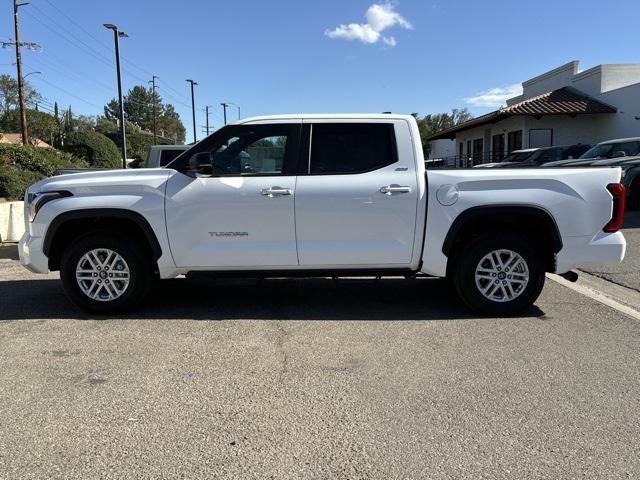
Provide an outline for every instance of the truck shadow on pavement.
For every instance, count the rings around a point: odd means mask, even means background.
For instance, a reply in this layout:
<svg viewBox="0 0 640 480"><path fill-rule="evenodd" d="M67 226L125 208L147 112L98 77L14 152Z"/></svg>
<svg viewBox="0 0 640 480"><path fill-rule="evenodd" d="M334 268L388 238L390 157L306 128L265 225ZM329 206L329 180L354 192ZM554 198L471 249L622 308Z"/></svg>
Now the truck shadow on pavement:
<svg viewBox="0 0 640 480"><path fill-rule="evenodd" d="M5 299L0 304L0 320L58 319L191 320L213 321L228 320L278 320L417 321L467 319L483 317L466 309L446 281L439 279L418 279L414 280L394 279L371 280L367 279L277 279L258 282L249 280L213 282L177 279L156 282L144 304L130 312L112 316L94 316L86 314L68 301L58 280L25 280L0 282L0 298ZM515 318L541 317L545 313L535 306Z"/></svg>

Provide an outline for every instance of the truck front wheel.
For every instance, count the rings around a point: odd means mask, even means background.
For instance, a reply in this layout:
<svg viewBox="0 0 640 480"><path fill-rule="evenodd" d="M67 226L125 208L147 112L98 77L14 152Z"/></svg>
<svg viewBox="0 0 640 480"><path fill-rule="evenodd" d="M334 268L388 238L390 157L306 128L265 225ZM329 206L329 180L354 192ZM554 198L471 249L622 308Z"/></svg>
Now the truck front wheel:
<svg viewBox="0 0 640 480"><path fill-rule="evenodd" d="M96 232L83 236L66 249L62 257L60 272L63 287L67 295L76 305L92 313L105 314L121 311L132 307L142 300L150 286L151 274L150 263L146 257L143 250L133 239L121 234L109 232Z"/></svg>
<svg viewBox="0 0 640 480"><path fill-rule="evenodd" d="M544 285L545 273L541 255L525 237L508 232L490 232L471 241L458 250L458 258L454 259L453 280L457 294L470 308L484 313L502 316L516 314L531 306L539 296Z"/></svg>

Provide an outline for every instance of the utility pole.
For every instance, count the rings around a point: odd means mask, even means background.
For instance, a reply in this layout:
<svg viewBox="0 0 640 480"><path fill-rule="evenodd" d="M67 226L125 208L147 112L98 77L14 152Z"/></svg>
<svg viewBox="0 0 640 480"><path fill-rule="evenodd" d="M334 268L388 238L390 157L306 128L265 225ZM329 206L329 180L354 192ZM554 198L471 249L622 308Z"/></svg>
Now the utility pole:
<svg viewBox="0 0 640 480"><path fill-rule="evenodd" d="M197 142L196 121L195 107L194 86L199 84L191 79L187 79L186 81L190 83L191 93L192 111L193 131L194 143Z"/></svg>
<svg viewBox="0 0 640 480"><path fill-rule="evenodd" d="M119 42L120 37L125 38L129 36L125 32L119 31L117 26L112 24L103 24L104 27L113 31L114 36L116 63L117 78L119 105L120 125L122 144L122 168L126 170L127 166L126 131L125 126L121 75L120 63Z"/></svg>
<svg viewBox="0 0 640 480"><path fill-rule="evenodd" d="M19 96L22 140L23 145L28 145L28 131L27 114L25 105L24 82L22 75L22 70L21 47L19 33L19 17L18 10L20 6L26 5L29 3L17 3L17 0L13 0L14 14L15 40L17 72Z"/></svg>
<svg viewBox="0 0 640 480"><path fill-rule="evenodd" d="M223 102L220 104L223 108L224 120L224 125L227 125L227 108L229 105L229 103Z"/></svg>
<svg viewBox="0 0 640 480"><path fill-rule="evenodd" d="M205 106L206 124L206 135L209 136L209 106L207 105Z"/></svg>
<svg viewBox="0 0 640 480"><path fill-rule="evenodd" d="M238 116L238 120L242 119L241 118L241 111L240 106L236 105L237 107Z"/></svg>
<svg viewBox="0 0 640 480"><path fill-rule="evenodd" d="M153 139L154 137L153 144L156 145L157 143L157 126L156 122L157 114L157 108L156 85L156 81L159 77L153 75L151 83L152 83L152 104L153 126Z"/></svg>

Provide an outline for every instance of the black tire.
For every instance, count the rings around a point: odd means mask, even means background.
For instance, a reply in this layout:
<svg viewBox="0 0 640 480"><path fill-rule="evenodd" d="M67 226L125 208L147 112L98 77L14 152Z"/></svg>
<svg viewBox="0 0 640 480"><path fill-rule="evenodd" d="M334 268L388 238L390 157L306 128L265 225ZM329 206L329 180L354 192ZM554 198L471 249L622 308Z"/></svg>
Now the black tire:
<svg viewBox="0 0 640 480"><path fill-rule="evenodd" d="M63 289L72 302L84 310L96 314L106 314L125 311L139 304L148 292L153 276L150 260L142 247L133 239L123 234L111 232L92 232L76 240L62 255L60 273ZM112 300L101 301L91 298L83 292L76 277L76 268L81 258L86 254L94 249L108 249L122 257L128 266L129 272L129 284L120 296Z"/></svg>
<svg viewBox="0 0 640 480"><path fill-rule="evenodd" d="M532 306L541 293L545 280L545 271L541 255L526 237L509 232L495 231L483 235L472 240L458 250L452 270L453 282L457 293L467 306L476 311L497 316L508 316L516 314ZM529 279L526 285L514 299L501 302L492 300L483 295L476 282L476 269L483 258L491 252L503 249L513 251L523 258L528 268ZM481 280L485 285L490 281Z"/></svg>

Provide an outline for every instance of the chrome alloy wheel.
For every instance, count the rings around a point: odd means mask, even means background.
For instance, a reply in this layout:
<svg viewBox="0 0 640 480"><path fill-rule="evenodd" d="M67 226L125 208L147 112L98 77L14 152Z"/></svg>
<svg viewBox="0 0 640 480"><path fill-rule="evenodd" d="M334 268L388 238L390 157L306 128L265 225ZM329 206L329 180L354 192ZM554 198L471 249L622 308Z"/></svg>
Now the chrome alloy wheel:
<svg viewBox="0 0 640 480"><path fill-rule="evenodd" d="M529 271L527 263L522 256L513 251L504 249L491 251L481 259L476 268L475 275L476 286L484 297L494 302L498 302L502 303L511 301L518 297L526 288L529 282Z"/></svg>
<svg viewBox="0 0 640 480"><path fill-rule="evenodd" d="M83 255L78 262L76 269L76 279L81 290L86 296L94 300L105 302L112 301L123 295L129 286L130 278L129 268L126 262L120 255L113 251L105 248L98 248L90 251Z"/></svg>

